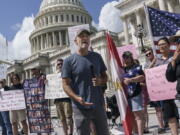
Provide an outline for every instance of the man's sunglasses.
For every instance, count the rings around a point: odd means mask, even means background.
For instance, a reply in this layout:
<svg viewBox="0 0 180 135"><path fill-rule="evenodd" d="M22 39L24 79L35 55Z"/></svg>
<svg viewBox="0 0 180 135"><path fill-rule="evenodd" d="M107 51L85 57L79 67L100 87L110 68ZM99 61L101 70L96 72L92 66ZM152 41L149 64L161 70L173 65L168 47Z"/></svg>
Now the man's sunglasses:
<svg viewBox="0 0 180 135"><path fill-rule="evenodd" d="M59 63L57 64L58 66L63 64L64 63Z"/></svg>
<svg viewBox="0 0 180 135"><path fill-rule="evenodd" d="M150 52L145 54L146 56L147 57L148 57L153 53Z"/></svg>
<svg viewBox="0 0 180 135"><path fill-rule="evenodd" d="M176 43L180 44L180 38L178 38L175 40L175 44Z"/></svg>

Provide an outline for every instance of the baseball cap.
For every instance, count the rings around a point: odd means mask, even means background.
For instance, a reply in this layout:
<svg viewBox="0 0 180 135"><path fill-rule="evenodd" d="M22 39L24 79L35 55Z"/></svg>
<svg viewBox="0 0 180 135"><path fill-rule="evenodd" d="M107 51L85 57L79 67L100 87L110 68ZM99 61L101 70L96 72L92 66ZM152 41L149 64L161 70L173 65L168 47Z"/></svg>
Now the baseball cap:
<svg viewBox="0 0 180 135"><path fill-rule="evenodd" d="M129 51L125 51L122 56L124 58L128 58L132 57L132 53Z"/></svg>
<svg viewBox="0 0 180 135"><path fill-rule="evenodd" d="M86 34L91 35L91 32L87 29L79 29L76 33L75 38L82 34L83 33L88 33Z"/></svg>

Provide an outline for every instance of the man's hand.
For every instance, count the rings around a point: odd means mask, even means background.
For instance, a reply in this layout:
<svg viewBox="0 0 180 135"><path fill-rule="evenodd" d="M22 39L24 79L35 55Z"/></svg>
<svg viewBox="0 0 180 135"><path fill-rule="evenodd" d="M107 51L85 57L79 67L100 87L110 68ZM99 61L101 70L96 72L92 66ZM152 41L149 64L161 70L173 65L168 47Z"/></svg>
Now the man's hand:
<svg viewBox="0 0 180 135"><path fill-rule="evenodd" d="M131 84L131 78L124 78L124 82L127 86L130 82Z"/></svg>
<svg viewBox="0 0 180 135"><path fill-rule="evenodd" d="M92 106L93 104L94 103L85 102L83 98L81 97L77 97L76 100L77 102L84 106Z"/></svg>
<svg viewBox="0 0 180 135"><path fill-rule="evenodd" d="M102 86L103 84L102 85L103 82L101 77L94 77L96 78L92 78L93 87L94 86Z"/></svg>

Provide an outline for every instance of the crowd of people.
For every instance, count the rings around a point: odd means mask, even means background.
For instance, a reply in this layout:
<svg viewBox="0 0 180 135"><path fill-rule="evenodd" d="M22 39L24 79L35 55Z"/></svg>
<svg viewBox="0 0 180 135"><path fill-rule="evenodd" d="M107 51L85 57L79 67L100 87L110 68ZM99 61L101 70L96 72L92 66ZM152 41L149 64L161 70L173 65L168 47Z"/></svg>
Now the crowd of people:
<svg viewBox="0 0 180 135"><path fill-rule="evenodd" d="M62 59L58 59L56 65L56 72L59 76L59 80L62 81L62 86L64 90L69 97L56 99L54 101L56 108L58 117L61 121L63 129L64 135L72 135L75 129L77 135L110 135L108 127L106 109L107 106L104 100L104 92L107 87L106 85L108 78L106 71L107 69L100 54L89 50L90 40L90 31L81 28L76 34L76 36L74 40L77 46L77 51L73 54L64 60ZM159 134L166 132L166 128L169 127L171 131L172 135L178 135L179 116L177 107L173 99L160 101L150 101L147 90L144 70L165 64L169 64L166 73L166 77L168 81L173 82L177 81L177 89L178 93L176 97L179 98L180 90L180 65L179 67L180 59L180 36L174 36L169 39L165 37L158 40L158 45L161 56L157 58L154 54L152 48L145 48L145 55L147 59L147 62L144 67L138 62L140 61L134 59L132 53L129 51L125 51L122 56L124 73L123 76L123 82L125 85L125 91L128 103L133 113L133 134L142 135L145 133L149 133L148 124L149 118L148 120L147 104L155 108L159 126L158 131ZM2 135L18 135L18 129L20 123L24 134L28 135L28 128L26 110L22 110L17 110L0 112L0 125L2 128ZM0 81L0 89L4 89L6 91L19 89L23 90L22 82L18 74L13 74L11 77L11 86L6 86L5 79ZM40 69L33 68L32 71L33 77L37 77L40 79L44 80L44 86L47 82L45 75L40 73ZM170 41L177 44L177 48L174 54L170 52Z"/></svg>

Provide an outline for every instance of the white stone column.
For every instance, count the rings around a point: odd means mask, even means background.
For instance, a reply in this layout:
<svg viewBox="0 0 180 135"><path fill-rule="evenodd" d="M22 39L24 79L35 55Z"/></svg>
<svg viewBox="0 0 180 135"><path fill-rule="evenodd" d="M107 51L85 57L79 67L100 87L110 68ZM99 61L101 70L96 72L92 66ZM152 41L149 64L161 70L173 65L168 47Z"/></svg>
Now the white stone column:
<svg viewBox="0 0 180 135"><path fill-rule="evenodd" d="M53 42L53 46L56 46L57 42L56 44L55 32L52 32Z"/></svg>
<svg viewBox="0 0 180 135"><path fill-rule="evenodd" d="M125 44L129 44L129 39L128 32L128 28L127 19L125 17L122 19L123 23L124 32L125 40Z"/></svg>
<svg viewBox="0 0 180 135"><path fill-rule="evenodd" d="M28 79L28 72L29 71L25 70L25 79Z"/></svg>
<svg viewBox="0 0 180 135"><path fill-rule="evenodd" d="M51 24L51 19L49 15L48 18L48 24Z"/></svg>
<svg viewBox="0 0 180 135"><path fill-rule="evenodd" d="M53 24L57 23L56 22L56 15L51 16L53 17Z"/></svg>
<svg viewBox="0 0 180 135"><path fill-rule="evenodd" d="M23 82L25 78L24 73L23 71L21 74L21 78L22 82Z"/></svg>
<svg viewBox="0 0 180 135"><path fill-rule="evenodd" d="M59 31L59 41L61 47L62 45L62 38L61 31Z"/></svg>
<svg viewBox="0 0 180 135"><path fill-rule="evenodd" d="M35 53L34 52L34 44L33 39L29 40L31 41L31 54Z"/></svg>
<svg viewBox="0 0 180 135"><path fill-rule="evenodd" d="M65 31L66 35L66 46L70 45L69 44L68 31L67 30Z"/></svg>
<svg viewBox="0 0 180 135"><path fill-rule="evenodd" d="M10 74L7 74L7 84L9 87L11 82L10 79Z"/></svg>
<svg viewBox="0 0 180 135"><path fill-rule="evenodd" d="M41 50L40 49L39 38L37 35L37 49L38 47L37 51Z"/></svg>
<svg viewBox="0 0 180 135"><path fill-rule="evenodd" d="M33 71L29 70L29 75L30 75L29 77L31 80L32 76L32 72Z"/></svg>
<svg viewBox="0 0 180 135"><path fill-rule="evenodd" d="M52 32L50 32L49 35L49 49L52 45L53 47L52 42Z"/></svg>
<svg viewBox="0 0 180 135"><path fill-rule="evenodd" d="M165 1L166 0L159 0L158 3L159 1L159 6L160 10L166 10Z"/></svg>
<svg viewBox="0 0 180 135"><path fill-rule="evenodd" d="M168 0L167 3L168 11L173 13L174 11L171 0Z"/></svg>
<svg viewBox="0 0 180 135"><path fill-rule="evenodd" d="M36 36L35 40L36 38L36 53L38 50L38 40Z"/></svg>
<svg viewBox="0 0 180 135"><path fill-rule="evenodd" d="M41 50L43 50L44 49L43 44L44 44L43 41L43 35L40 36L41 42Z"/></svg>
<svg viewBox="0 0 180 135"><path fill-rule="evenodd" d="M49 37L47 32L46 35L46 48L49 48Z"/></svg>
<svg viewBox="0 0 180 135"><path fill-rule="evenodd" d="M36 51L36 43L35 38L33 38L34 46L34 54Z"/></svg>
<svg viewBox="0 0 180 135"><path fill-rule="evenodd" d="M142 21L140 11L136 11L136 13L135 13L137 25L143 24L142 23Z"/></svg>
<svg viewBox="0 0 180 135"><path fill-rule="evenodd" d="M44 16L43 21L43 25L44 23L43 27L46 26L46 18Z"/></svg>

